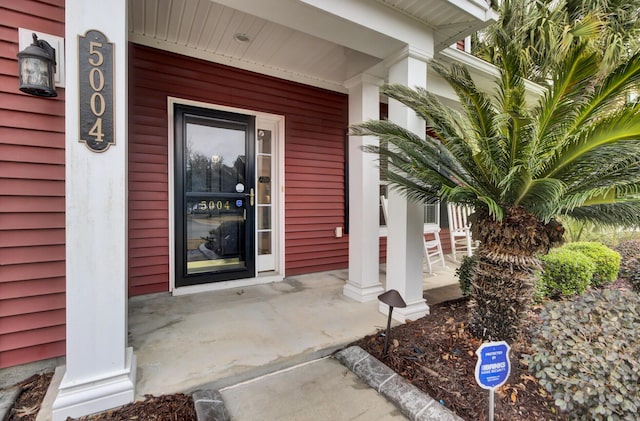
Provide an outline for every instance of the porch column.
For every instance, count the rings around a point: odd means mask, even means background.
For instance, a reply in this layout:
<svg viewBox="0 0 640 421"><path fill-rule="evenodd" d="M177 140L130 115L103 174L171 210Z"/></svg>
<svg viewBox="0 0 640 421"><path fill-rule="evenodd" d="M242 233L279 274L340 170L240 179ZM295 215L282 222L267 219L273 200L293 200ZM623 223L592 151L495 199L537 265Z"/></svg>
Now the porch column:
<svg viewBox="0 0 640 421"><path fill-rule="evenodd" d="M374 137L350 136L348 145L349 167L349 270L347 283L342 291L346 296L360 302L375 300L384 290L379 278L379 171L376 155L363 152L362 147L366 145L378 145L378 139ZM379 87L383 81L370 75L362 74L344 83L349 90L349 125L357 124L370 119L379 119Z"/></svg>
<svg viewBox="0 0 640 421"><path fill-rule="evenodd" d="M410 201L393 188L389 188L388 212L387 257L386 290L397 289L408 305L405 309L397 308L392 315L398 321L414 320L428 314L429 310L423 297L423 205ZM427 62L431 57L426 52L407 47L398 54L386 61L389 67L389 82L402 84L411 87L426 87L427 75ZM425 136L425 122L416 116L415 112L398 102L389 99L389 119L399 125L423 137ZM380 303L380 311L386 314L388 310L386 305Z"/></svg>
<svg viewBox="0 0 640 421"><path fill-rule="evenodd" d="M65 108L66 156L66 370L53 405L53 420L57 421L101 411L133 401L135 384L135 359L132 349L127 347L127 76L127 0L98 1L66 0L65 7L66 67L66 104ZM102 113L102 105L99 100L91 106L79 100L80 66L86 67L88 63L79 63L79 38L89 30L101 31L113 47L113 138L116 142L102 152L96 153L79 140L80 111L86 112ZM101 75L108 77L109 69L99 67L108 55L107 45L92 38L88 60L94 79L89 86L108 100L110 88L102 83ZM94 126L94 135L109 128Z"/></svg>

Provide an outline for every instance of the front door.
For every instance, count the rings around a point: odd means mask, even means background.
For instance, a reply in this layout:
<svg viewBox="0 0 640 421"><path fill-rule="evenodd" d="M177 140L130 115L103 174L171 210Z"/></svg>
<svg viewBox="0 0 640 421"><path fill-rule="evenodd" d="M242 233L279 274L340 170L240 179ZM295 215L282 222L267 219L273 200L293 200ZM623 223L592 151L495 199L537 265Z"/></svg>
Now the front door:
<svg viewBox="0 0 640 421"><path fill-rule="evenodd" d="M184 105L175 105L175 193L176 287L229 280L255 277L255 117L251 116Z"/></svg>

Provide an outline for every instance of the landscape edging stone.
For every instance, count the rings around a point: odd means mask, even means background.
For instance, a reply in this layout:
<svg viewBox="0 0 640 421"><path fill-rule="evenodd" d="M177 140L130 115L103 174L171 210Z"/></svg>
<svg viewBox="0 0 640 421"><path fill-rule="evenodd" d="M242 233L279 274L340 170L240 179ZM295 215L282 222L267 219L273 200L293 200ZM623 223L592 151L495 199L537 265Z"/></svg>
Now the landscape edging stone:
<svg viewBox="0 0 640 421"><path fill-rule="evenodd" d="M362 380L388 399L406 416L414 421L438 420L445 421L462 421L464 420L455 414L392 370L380 361L358 346L352 346L336 353L335 358L348 368Z"/></svg>
<svg viewBox="0 0 640 421"><path fill-rule="evenodd" d="M198 390L192 394L197 418L198 421L229 421L230 417L227 410L220 392L216 390Z"/></svg>

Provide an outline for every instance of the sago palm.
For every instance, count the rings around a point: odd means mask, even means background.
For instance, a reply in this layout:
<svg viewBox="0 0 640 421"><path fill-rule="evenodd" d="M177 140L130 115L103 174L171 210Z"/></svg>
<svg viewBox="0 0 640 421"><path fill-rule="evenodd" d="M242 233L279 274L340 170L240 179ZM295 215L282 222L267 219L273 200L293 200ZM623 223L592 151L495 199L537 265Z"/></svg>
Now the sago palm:
<svg viewBox="0 0 640 421"><path fill-rule="evenodd" d="M518 336L521 318L529 303L535 271L540 266L537 257L562 241L563 228L554 218L559 215L611 225L637 225L640 221L640 104L625 102L625 91L640 81L640 54L636 54L604 76L599 67L600 53L589 49L587 43L575 42L553 76L549 90L534 104L526 105L524 80L519 77L520 64L515 45L505 48L494 92L488 93L479 90L464 67L457 65L445 66L434 62L433 67L451 86L459 98L460 108L456 110L444 106L435 95L425 90L393 85L383 87L383 93L413 109L426 123L428 130L427 138L404 129L389 121L369 121L352 128L353 135L378 135L382 147L369 149L388 161L385 172L392 186L400 189L408 198L421 202L438 200L475 207L472 234L481 243L476 253L478 262L471 290L472 318L469 325L472 333L484 339L513 340Z"/></svg>

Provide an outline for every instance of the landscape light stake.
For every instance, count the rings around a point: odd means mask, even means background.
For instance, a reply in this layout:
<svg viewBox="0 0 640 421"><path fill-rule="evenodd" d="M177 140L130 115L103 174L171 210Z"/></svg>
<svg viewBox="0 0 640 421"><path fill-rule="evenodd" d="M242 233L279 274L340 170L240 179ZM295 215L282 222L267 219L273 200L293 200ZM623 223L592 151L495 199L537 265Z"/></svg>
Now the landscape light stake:
<svg viewBox="0 0 640 421"><path fill-rule="evenodd" d="M388 315L387 326L385 336L385 342L384 346L383 355L387 355L390 333L391 322L393 309L395 307L404 308L406 307L406 303L401 296L397 290L392 289L378 296L379 301L389 306L389 311Z"/></svg>

